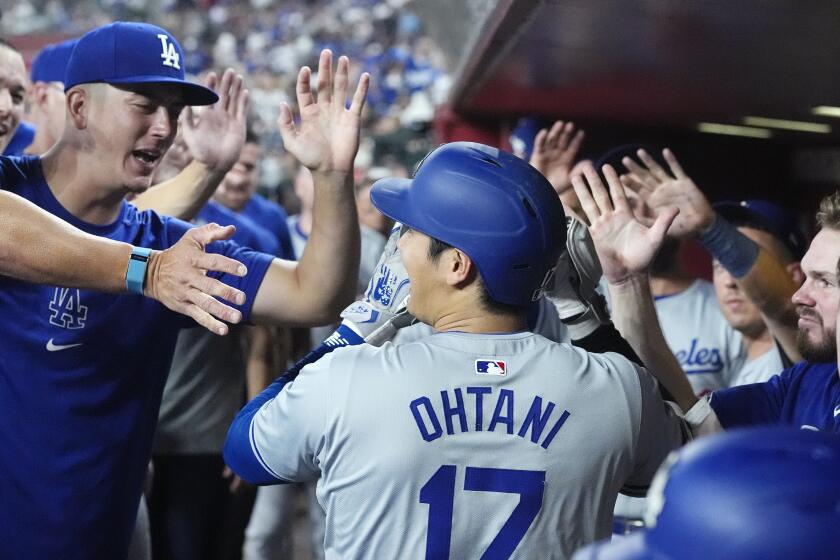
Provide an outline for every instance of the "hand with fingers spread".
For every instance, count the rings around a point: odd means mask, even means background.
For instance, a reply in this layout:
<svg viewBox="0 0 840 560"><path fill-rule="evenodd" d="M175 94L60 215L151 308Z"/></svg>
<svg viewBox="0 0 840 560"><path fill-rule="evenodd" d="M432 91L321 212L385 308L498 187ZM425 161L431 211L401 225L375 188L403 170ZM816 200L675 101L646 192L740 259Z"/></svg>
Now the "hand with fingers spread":
<svg viewBox="0 0 840 560"><path fill-rule="evenodd" d="M218 272L243 277L247 272L246 267L237 261L224 256L205 252L205 247L212 242L230 238L236 230L233 226L221 227L215 223L189 230L175 245L166 250L154 252L150 255L146 274L145 295L158 301L170 309L191 317L198 323L214 333L221 335L227 334L228 328L224 322L239 323L242 318L241 312L220 302L217 297L241 306L245 301L245 293L208 276L206 272Z"/></svg>
<svg viewBox="0 0 840 560"><path fill-rule="evenodd" d="M675 207L680 211L668 233L676 238L699 234L713 224L715 213L706 197L693 181L684 171L671 150L665 149L663 155L670 169L670 173L661 166L644 150L639 150L637 154L642 164L628 157L623 158L622 163L631 174L622 177L628 187L637 192L647 203L650 208L657 214L664 209Z"/></svg>
<svg viewBox="0 0 840 560"><path fill-rule="evenodd" d="M206 82L207 87L216 90L219 96L218 102L195 112L190 106L185 108L181 121L181 128L184 142L195 160L202 163L215 172L226 173L236 162L244 144L246 133L246 124L250 97L249 90L243 88L243 77L229 68L223 74L220 81L214 72L208 76Z"/></svg>
<svg viewBox="0 0 840 560"><path fill-rule="evenodd" d="M533 151L530 160L530 164L544 175L552 185L558 194L562 194L572 188L571 179L571 171L584 137L584 131L580 130L576 132L574 123L557 120L550 129L541 129L535 138Z"/></svg>
<svg viewBox="0 0 840 560"><path fill-rule="evenodd" d="M612 284L620 284L632 276L646 273L649 266L665 237L666 233L678 212L677 208L662 208L651 228L643 225L634 215L618 175L610 165L604 165L603 171L609 186L609 192L592 166L585 166L583 176L576 176L572 179L574 188L590 225L589 230L602 266L604 277Z"/></svg>
<svg viewBox="0 0 840 560"><path fill-rule="evenodd" d="M307 67L301 68L297 81L296 93L301 122L299 127L294 124L291 109L284 103L281 107L278 123L285 149L294 156L306 167L315 172L326 172L351 173L360 140L361 114L365 103L369 82L369 74L363 73L359 80L350 107L345 107L349 81L349 60L346 56L339 57L337 69L333 70L331 50L323 50L320 55L317 80L317 98L311 87L311 70Z"/></svg>

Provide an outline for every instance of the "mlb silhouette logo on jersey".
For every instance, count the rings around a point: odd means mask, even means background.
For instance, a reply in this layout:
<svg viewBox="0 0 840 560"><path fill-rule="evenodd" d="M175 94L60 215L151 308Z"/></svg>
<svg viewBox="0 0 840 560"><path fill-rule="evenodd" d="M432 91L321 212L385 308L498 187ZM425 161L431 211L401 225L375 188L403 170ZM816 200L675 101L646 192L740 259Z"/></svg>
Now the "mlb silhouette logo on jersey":
<svg viewBox="0 0 840 560"><path fill-rule="evenodd" d="M163 65L180 70L180 56L176 49L174 44L170 40L169 36L165 34L158 34L157 36L161 41L162 50L161 57L163 60Z"/></svg>
<svg viewBox="0 0 840 560"><path fill-rule="evenodd" d="M476 360L475 369L476 374L505 376L506 372L506 364L504 361L496 360Z"/></svg>

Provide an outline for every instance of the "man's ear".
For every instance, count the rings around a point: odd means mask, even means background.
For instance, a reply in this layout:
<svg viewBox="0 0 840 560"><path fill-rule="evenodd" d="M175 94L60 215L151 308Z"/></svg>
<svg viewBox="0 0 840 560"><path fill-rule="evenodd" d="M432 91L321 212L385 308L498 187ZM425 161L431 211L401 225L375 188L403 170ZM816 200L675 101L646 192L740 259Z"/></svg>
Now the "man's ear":
<svg viewBox="0 0 840 560"><path fill-rule="evenodd" d="M447 260L443 263L446 268L446 279L448 285L455 286L462 286L470 281L475 277L477 269L470 257L458 249L454 249L441 256Z"/></svg>
<svg viewBox="0 0 840 560"><path fill-rule="evenodd" d="M29 101L32 105L42 105L46 103L48 94L48 86L42 82L36 82L31 85L28 97Z"/></svg>
<svg viewBox="0 0 840 560"><path fill-rule="evenodd" d="M77 129L82 130L86 129L89 116L91 101L91 93L88 89L81 87L74 87L67 92L66 100L69 118Z"/></svg>

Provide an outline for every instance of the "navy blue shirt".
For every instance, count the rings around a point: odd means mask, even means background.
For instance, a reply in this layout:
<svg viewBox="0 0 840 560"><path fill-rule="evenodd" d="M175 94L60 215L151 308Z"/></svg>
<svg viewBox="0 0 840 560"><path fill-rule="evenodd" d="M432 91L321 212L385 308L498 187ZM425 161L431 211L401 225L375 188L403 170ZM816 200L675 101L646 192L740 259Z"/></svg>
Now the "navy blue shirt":
<svg viewBox="0 0 840 560"><path fill-rule="evenodd" d="M271 201L260 195L255 193L246 204L241 213L246 216L260 226L271 232L277 239L280 244L280 251L276 254L284 259L295 260L291 237L287 223L288 216L282 206Z"/></svg>
<svg viewBox="0 0 840 560"><path fill-rule="evenodd" d="M231 239L240 245L254 249L260 252L276 255L280 255L280 245L278 240L267 230L259 226L245 215L237 213L210 199L196 216L195 223L199 225L210 223L216 223L223 226L232 225L236 226L236 232Z"/></svg>
<svg viewBox="0 0 840 560"><path fill-rule="evenodd" d="M194 322L141 295L119 295L27 283L0 276L0 490L0 558L124 559L134 522L151 448L161 397L179 329ZM119 216L112 224L98 227L75 218L57 201L46 183L38 157L0 158L0 184L4 187L88 233L155 249L169 248L190 228L190 224L122 203ZM206 249L242 261L249 269L245 278L213 275L245 292L248 301L240 308L246 319L272 257L226 242L217 242Z"/></svg>
<svg viewBox="0 0 840 560"><path fill-rule="evenodd" d="M840 433L840 379L837 363L816 363L800 362L764 383L751 384L714 391L710 403L724 428L770 424L781 424L810 429Z"/></svg>

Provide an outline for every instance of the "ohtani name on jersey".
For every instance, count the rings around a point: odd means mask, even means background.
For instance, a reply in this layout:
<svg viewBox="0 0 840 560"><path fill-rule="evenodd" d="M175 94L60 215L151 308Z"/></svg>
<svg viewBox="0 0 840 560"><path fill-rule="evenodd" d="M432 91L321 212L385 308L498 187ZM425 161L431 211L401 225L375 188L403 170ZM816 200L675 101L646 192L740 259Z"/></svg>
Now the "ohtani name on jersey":
<svg viewBox="0 0 840 560"><path fill-rule="evenodd" d="M414 399L409 406L421 437L428 443L443 436L472 431L487 431L519 436L547 449L570 415L569 411L560 408L554 402L546 401L540 396L534 396L525 416L515 417L515 392L509 389L501 389L495 394L491 386L469 386L450 390L442 390L439 397L435 397L437 408L430 397L424 396Z"/></svg>

